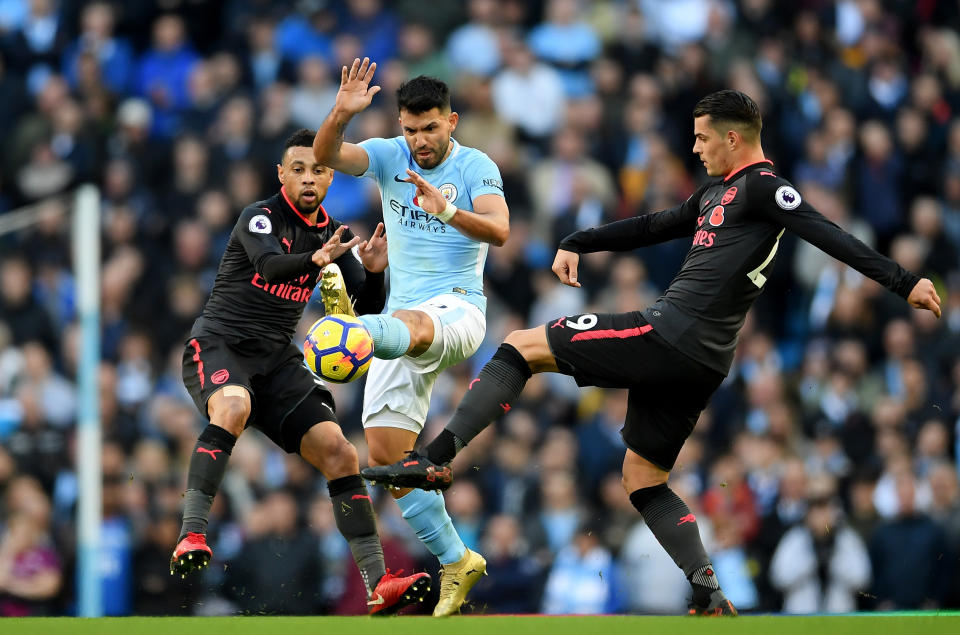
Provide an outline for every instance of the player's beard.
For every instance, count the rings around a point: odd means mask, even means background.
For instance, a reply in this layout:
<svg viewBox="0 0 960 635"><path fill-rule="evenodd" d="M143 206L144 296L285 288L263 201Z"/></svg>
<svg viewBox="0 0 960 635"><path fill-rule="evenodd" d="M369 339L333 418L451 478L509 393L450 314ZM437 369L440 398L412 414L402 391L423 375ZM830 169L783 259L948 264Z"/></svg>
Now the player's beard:
<svg viewBox="0 0 960 635"><path fill-rule="evenodd" d="M296 200L295 204L297 208L303 215L308 216L316 211L320 205L320 195L316 190L312 190L315 198L312 204L308 203L303 200L304 192L301 192L300 196Z"/></svg>
<svg viewBox="0 0 960 635"><path fill-rule="evenodd" d="M435 153L431 148L431 154L428 163L425 164L421 162L417 155L417 151L413 151L413 157L418 166L423 169L432 169L438 166L446 155L450 144L449 138Z"/></svg>

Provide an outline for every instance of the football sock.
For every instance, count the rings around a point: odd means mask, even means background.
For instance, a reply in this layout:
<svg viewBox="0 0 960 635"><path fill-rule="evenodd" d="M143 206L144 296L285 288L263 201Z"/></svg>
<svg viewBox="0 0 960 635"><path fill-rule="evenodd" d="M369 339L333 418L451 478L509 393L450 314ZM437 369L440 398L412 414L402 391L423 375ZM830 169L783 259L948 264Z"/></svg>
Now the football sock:
<svg viewBox="0 0 960 635"><path fill-rule="evenodd" d="M201 433L191 457L188 470L187 487L184 497L184 512L180 540L189 532L206 534L209 512L226 470L229 458L237 438L222 427L209 423Z"/></svg>
<svg viewBox="0 0 960 635"><path fill-rule="evenodd" d="M384 556L381 542L377 532L377 526L370 496L360 475L356 474L335 479L328 482L327 487L333 506L334 516L338 529L347 541L368 592L371 593L385 572Z"/></svg>
<svg viewBox="0 0 960 635"><path fill-rule="evenodd" d="M504 342L472 382L446 429L450 434L441 434L424 449L423 454L435 463L442 464L451 461L459 450L467 444L494 420L509 411L512 402L519 396L526 382L532 374L526 361L516 348Z"/></svg>
<svg viewBox="0 0 960 635"><path fill-rule="evenodd" d="M709 603L710 592L720 587L702 543L696 518L687 505L665 483L651 487L638 489L630 494L631 503L639 511L650 530L674 561L683 571L693 587L693 602L704 607Z"/></svg>
<svg viewBox="0 0 960 635"><path fill-rule="evenodd" d="M364 314L358 318L368 330L374 342L374 356L381 359L394 359L405 355L410 345L410 334L407 325L401 320L390 315L374 314Z"/></svg>
<svg viewBox="0 0 960 635"><path fill-rule="evenodd" d="M464 556L466 548L456 531L446 510L443 496L438 493L415 489L397 500L402 516L413 529L418 537L432 554L438 557L441 564L450 564L458 561Z"/></svg>

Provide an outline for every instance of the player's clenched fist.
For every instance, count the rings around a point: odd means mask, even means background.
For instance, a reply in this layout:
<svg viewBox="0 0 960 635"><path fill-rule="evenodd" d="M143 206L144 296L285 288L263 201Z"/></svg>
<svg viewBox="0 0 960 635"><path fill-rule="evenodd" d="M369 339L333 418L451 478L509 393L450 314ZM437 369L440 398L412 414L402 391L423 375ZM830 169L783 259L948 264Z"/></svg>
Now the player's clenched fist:
<svg viewBox="0 0 960 635"><path fill-rule="evenodd" d="M915 308L927 309L933 312L937 318L941 318L941 300L934 287L933 283L928 278L922 278L914 287L911 291L907 299L908 303Z"/></svg>
<svg viewBox="0 0 960 635"><path fill-rule="evenodd" d="M561 249L558 249L552 268L553 272L557 275L561 282L566 285L579 288L581 286L577 279L577 275L579 259L579 254Z"/></svg>

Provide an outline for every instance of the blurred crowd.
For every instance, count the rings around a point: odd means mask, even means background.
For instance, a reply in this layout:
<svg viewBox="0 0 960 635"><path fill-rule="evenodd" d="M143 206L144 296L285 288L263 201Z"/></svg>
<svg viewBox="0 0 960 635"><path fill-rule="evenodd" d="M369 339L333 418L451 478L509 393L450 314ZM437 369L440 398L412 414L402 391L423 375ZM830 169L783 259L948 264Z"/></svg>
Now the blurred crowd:
<svg viewBox="0 0 960 635"><path fill-rule="evenodd" d="M425 439L441 429L474 374L508 332L567 314L639 310L664 291L689 246L682 240L634 252L584 256L578 290L559 286L549 269L557 239L577 229L677 205L706 178L692 150L692 108L698 99L719 87L743 90L760 103L766 155L825 216L937 285L945 310L939 322L806 244L785 236L773 274L742 331L736 362L683 451L669 483L695 511L723 587L740 610L808 612L960 607L960 491L957 466L960 398L960 4L954 0L531 0L299 0L158 0L152 1L0 0L0 227L7 211L32 203L38 223L0 238L0 615L73 614L76 610L77 329L69 229L73 186L91 181L100 187L103 219L101 408L104 437L101 571L107 614L363 613L362 584L335 524L322 478L297 456L288 456L252 431L238 442L210 524L214 564L195 580L170 578L167 562L178 533L187 459L203 423L179 378L183 341L201 309L236 217L245 205L276 192L275 167L288 132L319 125L334 102L341 65L369 55L383 90L347 130L348 140L398 135L394 89L421 72L451 82L459 142L488 152L502 172L513 227L507 245L491 249L487 263L488 335L479 353L437 380ZM459 455L447 506L466 545L485 553L491 574L472 591L470 610L490 613L679 613L685 608L688 585L632 507L619 482L625 392L578 388L565 376L532 378L516 407ZM374 183L338 174L324 204L329 213L365 236L382 215ZM389 567L436 569L388 497L375 493ZM334 388L344 430L363 453L360 382ZM307 325L322 309L314 302L303 319Z"/></svg>

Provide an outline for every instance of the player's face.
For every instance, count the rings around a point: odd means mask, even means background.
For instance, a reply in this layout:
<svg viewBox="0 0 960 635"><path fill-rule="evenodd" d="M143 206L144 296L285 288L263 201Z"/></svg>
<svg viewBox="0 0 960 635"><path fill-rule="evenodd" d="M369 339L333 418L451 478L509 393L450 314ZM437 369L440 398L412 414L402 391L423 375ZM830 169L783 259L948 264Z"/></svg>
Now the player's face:
<svg viewBox="0 0 960 635"><path fill-rule="evenodd" d="M692 151L699 156L705 167L708 175L713 177L722 176L728 173L731 160L729 153L730 147L726 139L726 135L721 134L712 124L710 115L695 118L694 125L695 143Z"/></svg>
<svg viewBox="0 0 960 635"><path fill-rule="evenodd" d="M438 107L415 115L406 110L401 110L399 119L403 134L412 155L417 164L424 169L433 169L444 160L449 152L451 135L456 127L458 120L458 114L454 112L444 113Z"/></svg>
<svg viewBox="0 0 960 635"><path fill-rule="evenodd" d="M333 170L315 161L312 148L306 147L292 147L287 149L282 162L278 167L278 177L291 200L300 211L307 214L314 212L324 198L333 178Z"/></svg>

